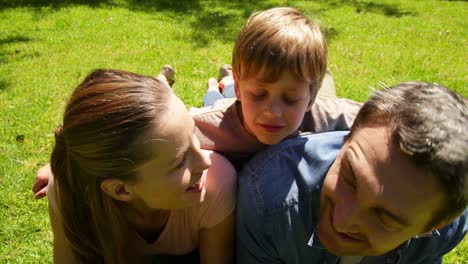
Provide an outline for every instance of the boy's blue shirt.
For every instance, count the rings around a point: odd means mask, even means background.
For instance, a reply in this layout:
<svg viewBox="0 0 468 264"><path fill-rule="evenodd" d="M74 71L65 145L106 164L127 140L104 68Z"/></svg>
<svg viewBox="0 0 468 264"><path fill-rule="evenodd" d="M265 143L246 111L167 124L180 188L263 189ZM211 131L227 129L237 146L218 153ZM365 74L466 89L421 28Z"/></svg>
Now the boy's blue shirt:
<svg viewBox="0 0 468 264"><path fill-rule="evenodd" d="M323 181L330 167L334 161L342 145L344 137L348 132L332 132L327 133L303 136L286 140L265 150L254 157L244 168L238 177L239 181L237 204L236 242L237 258L237 263L306 263L311 264L338 263L339 257L332 254L322 247L316 233L320 210L320 194ZM395 263L404 264L427 263L441 263L443 255L450 251L462 240L468 229L467 219L468 213L466 209L464 214L445 227L428 236L410 239L395 249L381 256L364 257L361 263Z"/></svg>

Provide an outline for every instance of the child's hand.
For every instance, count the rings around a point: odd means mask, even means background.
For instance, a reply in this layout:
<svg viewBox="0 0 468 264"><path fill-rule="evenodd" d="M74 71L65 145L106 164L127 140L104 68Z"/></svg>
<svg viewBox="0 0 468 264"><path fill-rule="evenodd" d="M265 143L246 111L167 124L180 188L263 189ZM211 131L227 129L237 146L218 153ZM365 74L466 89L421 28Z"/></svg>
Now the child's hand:
<svg viewBox="0 0 468 264"><path fill-rule="evenodd" d="M48 164L39 169L36 175L32 190L34 194L34 198L37 199L44 198L42 197L46 196L48 184L49 179L52 174L50 166L50 164Z"/></svg>

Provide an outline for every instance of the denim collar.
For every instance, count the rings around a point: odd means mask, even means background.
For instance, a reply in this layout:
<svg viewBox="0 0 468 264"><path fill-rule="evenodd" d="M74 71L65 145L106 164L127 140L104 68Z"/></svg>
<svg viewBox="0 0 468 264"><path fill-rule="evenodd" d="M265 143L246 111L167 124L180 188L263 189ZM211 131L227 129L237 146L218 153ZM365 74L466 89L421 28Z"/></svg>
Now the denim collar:
<svg viewBox="0 0 468 264"><path fill-rule="evenodd" d="M317 235L316 236L317 232L316 228L315 228L308 242L308 246L322 250L325 250L327 253L327 263L337 263L335 262L339 257L334 255L327 251L325 247L321 245L321 244ZM406 241L399 246L395 249L391 251L396 252L400 257L403 253L409 246L412 240L416 240L422 238L432 237L436 236L440 236L440 232L438 230L434 230L434 231L427 235L423 236L416 235L416 236ZM387 254L390 253L390 252L385 253Z"/></svg>
<svg viewBox="0 0 468 264"><path fill-rule="evenodd" d="M308 245L308 246L321 249L325 249L321 244L319 240L317 235L316 234L316 230L315 228L309 240Z"/></svg>
<svg viewBox="0 0 468 264"><path fill-rule="evenodd" d="M319 249L325 251L326 255L325 263L337 263L339 259L339 256L337 256L329 252L326 248L322 246L318 238L317 233L315 228L309 240L308 245L308 246Z"/></svg>

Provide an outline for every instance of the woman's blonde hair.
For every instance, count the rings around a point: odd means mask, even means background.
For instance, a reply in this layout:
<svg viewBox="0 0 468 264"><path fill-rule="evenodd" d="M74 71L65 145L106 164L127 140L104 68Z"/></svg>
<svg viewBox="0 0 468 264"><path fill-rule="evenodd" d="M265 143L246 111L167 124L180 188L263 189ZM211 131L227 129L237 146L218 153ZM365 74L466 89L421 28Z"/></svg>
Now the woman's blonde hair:
<svg viewBox="0 0 468 264"><path fill-rule="evenodd" d="M92 263L100 262L111 263L123 263L130 254L125 239L128 230L126 222L117 208L115 200L101 190L100 184L105 179L138 180L135 170L138 165L152 157L152 151L145 147L141 139L153 128L159 117L168 111L167 103L172 93L164 84L153 78L122 71L100 69L93 72L75 89L66 107L62 126L56 130L56 141L51 158L51 167L54 177L58 203L65 234L77 262Z"/></svg>

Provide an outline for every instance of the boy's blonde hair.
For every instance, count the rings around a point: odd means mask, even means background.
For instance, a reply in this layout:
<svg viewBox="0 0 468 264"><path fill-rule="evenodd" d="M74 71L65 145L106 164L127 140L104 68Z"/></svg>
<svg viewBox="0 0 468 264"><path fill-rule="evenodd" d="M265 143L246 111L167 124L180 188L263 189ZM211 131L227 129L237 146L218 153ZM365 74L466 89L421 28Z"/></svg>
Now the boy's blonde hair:
<svg viewBox="0 0 468 264"><path fill-rule="evenodd" d="M269 82L277 81L281 74L286 71L290 72L299 80L303 80L310 81L313 94L318 91L321 84L327 68L327 56L328 54L326 40L318 25L312 21L302 13L296 9L287 7L278 7L255 13L250 17L238 36L233 52L233 56L232 60L234 73L239 78L244 78L261 71L264 75L264 81Z"/></svg>

